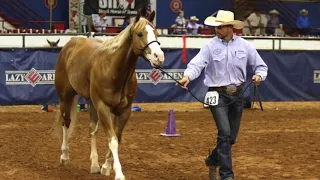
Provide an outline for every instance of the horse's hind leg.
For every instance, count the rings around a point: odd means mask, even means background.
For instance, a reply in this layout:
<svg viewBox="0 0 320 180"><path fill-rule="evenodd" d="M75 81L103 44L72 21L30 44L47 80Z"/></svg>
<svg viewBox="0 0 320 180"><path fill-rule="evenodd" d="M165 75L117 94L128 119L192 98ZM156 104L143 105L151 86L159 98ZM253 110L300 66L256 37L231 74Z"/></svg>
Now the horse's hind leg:
<svg viewBox="0 0 320 180"><path fill-rule="evenodd" d="M111 151L109 147L108 146L108 151L107 151L105 163L103 165L101 169L101 174L106 176L110 176L112 168L113 158L112 152Z"/></svg>
<svg viewBox="0 0 320 180"><path fill-rule="evenodd" d="M116 135L119 143L121 142L122 134L124 128L130 116L131 112L131 106L128 106L121 115L117 116L115 116L115 118L113 122L113 126L115 130ZM110 148L109 148L107 153L106 156L105 164L103 165L101 170L101 174L109 176L112 169L112 164L114 159Z"/></svg>
<svg viewBox="0 0 320 180"><path fill-rule="evenodd" d="M60 157L60 162L63 166L64 165L69 161L69 148L68 143L69 137L71 133L73 127L70 127L72 116L75 116L75 112L72 112L72 110L74 111L76 110L74 106L76 105L77 100L75 95L71 95L71 96L66 97L62 100L61 98L60 101L60 115L63 120L62 123L63 136L62 134L63 140L61 148L62 154Z"/></svg>
<svg viewBox="0 0 320 180"><path fill-rule="evenodd" d="M91 101L90 102L90 107L89 107L91 123L90 122L90 127L91 145L91 152L90 156L91 162L91 166L90 173L100 173L100 167L98 161L97 144L96 136L98 128L98 119L97 112Z"/></svg>

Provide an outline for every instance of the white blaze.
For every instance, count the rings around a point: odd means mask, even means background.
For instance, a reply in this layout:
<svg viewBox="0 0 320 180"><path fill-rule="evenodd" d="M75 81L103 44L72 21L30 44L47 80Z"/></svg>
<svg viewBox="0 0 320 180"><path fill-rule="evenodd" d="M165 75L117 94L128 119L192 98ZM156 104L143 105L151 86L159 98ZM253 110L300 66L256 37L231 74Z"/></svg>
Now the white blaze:
<svg viewBox="0 0 320 180"><path fill-rule="evenodd" d="M147 39L148 43L153 42L151 41L156 41L156 36L155 38L154 30L150 25L146 25L146 29L148 33L147 35ZM159 53L159 51L163 52L162 51L159 44L155 42L155 43L150 44L149 47L151 50L152 51L158 51Z"/></svg>
<svg viewBox="0 0 320 180"><path fill-rule="evenodd" d="M163 50L162 52L160 45L156 42L152 42L154 43L149 44L148 48L149 47L151 51L151 54L147 54L146 57L150 60L153 65L162 65L164 61L164 55ZM154 32L154 28L149 25L146 25L146 31L148 32L147 37L148 44L149 43L153 41L156 41L156 38Z"/></svg>

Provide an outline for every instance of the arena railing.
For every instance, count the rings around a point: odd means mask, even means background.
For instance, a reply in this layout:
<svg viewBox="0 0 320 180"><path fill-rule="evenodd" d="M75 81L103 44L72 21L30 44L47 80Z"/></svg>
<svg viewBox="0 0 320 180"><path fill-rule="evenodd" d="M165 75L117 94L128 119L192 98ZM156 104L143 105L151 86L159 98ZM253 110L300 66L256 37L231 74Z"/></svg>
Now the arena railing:
<svg viewBox="0 0 320 180"><path fill-rule="evenodd" d="M252 34L250 31L250 27L246 26L243 29L239 30L234 29L234 31L237 35L254 36L273 36L284 37L288 36L293 37L309 37L311 36L316 37L320 37L320 28L309 28L309 34L305 35L303 35L299 34L299 30L298 28L294 28L284 27L275 28L275 33L273 34L267 34L267 27L258 27L259 31L264 31L264 33L258 33ZM181 32L185 32L182 34L191 34L190 32L195 29L185 28L178 28L174 27L166 28L159 28L158 26L158 33L162 35L166 35L170 34L181 35ZM198 33L195 35L209 35L214 34L215 30L211 27L203 27L205 28L200 28L198 29Z"/></svg>
<svg viewBox="0 0 320 180"><path fill-rule="evenodd" d="M0 20L0 33L36 33L40 32L45 33L60 32L64 32L67 23L63 21L46 21L26 20L13 20L9 22L8 22L5 20ZM34 27L33 24L40 24L44 26L42 27L48 27L46 28L41 28L43 29L35 28L27 28L20 25L25 25L29 23L30 27ZM51 23L52 25L52 30L49 29Z"/></svg>
<svg viewBox="0 0 320 180"><path fill-rule="evenodd" d="M0 20L1 25L0 26L0 33L64 33L66 29L66 22L60 21L29 21L25 20L17 21L12 21L12 23L27 23L31 24L36 23L44 23L48 27L50 23L54 24L52 28L43 29L21 28L15 28L11 29L5 28L5 20ZM241 30L235 30L235 34L242 36L274 36L283 37L287 36L294 37L320 37L320 28L310 28L310 34L306 35L299 35L299 29L286 27L281 25L281 27L276 29L274 35L269 35L265 33L261 33L251 34L248 26ZM175 35L179 36L180 35L192 35L188 33L194 29L181 28L173 27L157 27L158 35L166 35L170 36ZM214 28L206 26L199 29L197 34L194 35L201 36L212 36L214 33ZM106 27L105 33L116 34L120 32L124 27L118 26L113 26L111 27ZM258 28L266 30L266 27L260 27ZM186 33L180 33L184 31ZM96 26L92 29L97 28Z"/></svg>
<svg viewBox="0 0 320 180"><path fill-rule="evenodd" d="M73 34L55 33L49 33L45 34L39 33L34 34L20 33L21 34L13 33L9 34L5 33L0 34L0 49L17 49L21 48L30 49L39 49L44 48L48 49L48 47L45 47L47 43L47 39L51 41L57 41L59 38L60 40L57 48L61 48L66 43L70 40L69 39L75 36L80 36L87 37L91 35L90 33L77 33ZM282 37L260 36L241 36L251 42L255 45L257 49L266 50L309 50L320 51L320 37ZM185 36L177 35L159 35L158 39L162 47L166 49L180 49L184 48L199 49L209 40L213 37L213 35L207 36L201 36L189 35ZM104 40L109 39L117 34L111 33L95 33L94 37ZM183 38L186 38L186 45L184 46Z"/></svg>

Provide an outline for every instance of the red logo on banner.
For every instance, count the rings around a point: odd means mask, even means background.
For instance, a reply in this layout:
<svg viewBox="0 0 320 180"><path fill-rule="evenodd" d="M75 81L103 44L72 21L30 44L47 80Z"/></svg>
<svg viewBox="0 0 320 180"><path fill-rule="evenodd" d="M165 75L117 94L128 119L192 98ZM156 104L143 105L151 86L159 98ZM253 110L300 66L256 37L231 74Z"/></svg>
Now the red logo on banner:
<svg viewBox="0 0 320 180"><path fill-rule="evenodd" d="M159 72L161 71L157 69L153 69L148 75L151 80L155 86L159 81L160 81L163 76L161 72Z"/></svg>
<svg viewBox="0 0 320 180"><path fill-rule="evenodd" d="M181 9L182 11L182 4L181 0L171 0L170 7L173 12L178 13Z"/></svg>
<svg viewBox="0 0 320 180"><path fill-rule="evenodd" d="M49 9L52 8L52 9L56 8L57 4L58 4L58 0L44 0L44 2L45 6Z"/></svg>
<svg viewBox="0 0 320 180"><path fill-rule="evenodd" d="M32 68L25 77L25 78L33 87L41 80L42 76L33 68Z"/></svg>

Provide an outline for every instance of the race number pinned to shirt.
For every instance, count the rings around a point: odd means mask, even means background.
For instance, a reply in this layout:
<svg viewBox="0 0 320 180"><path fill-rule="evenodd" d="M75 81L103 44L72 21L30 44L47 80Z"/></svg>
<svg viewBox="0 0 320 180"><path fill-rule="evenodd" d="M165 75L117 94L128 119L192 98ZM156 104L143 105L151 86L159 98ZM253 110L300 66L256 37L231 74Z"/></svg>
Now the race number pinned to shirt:
<svg viewBox="0 0 320 180"><path fill-rule="evenodd" d="M211 105L211 106L215 106L218 105L219 97L219 93L216 91L210 91L206 93L205 99L205 103Z"/></svg>

